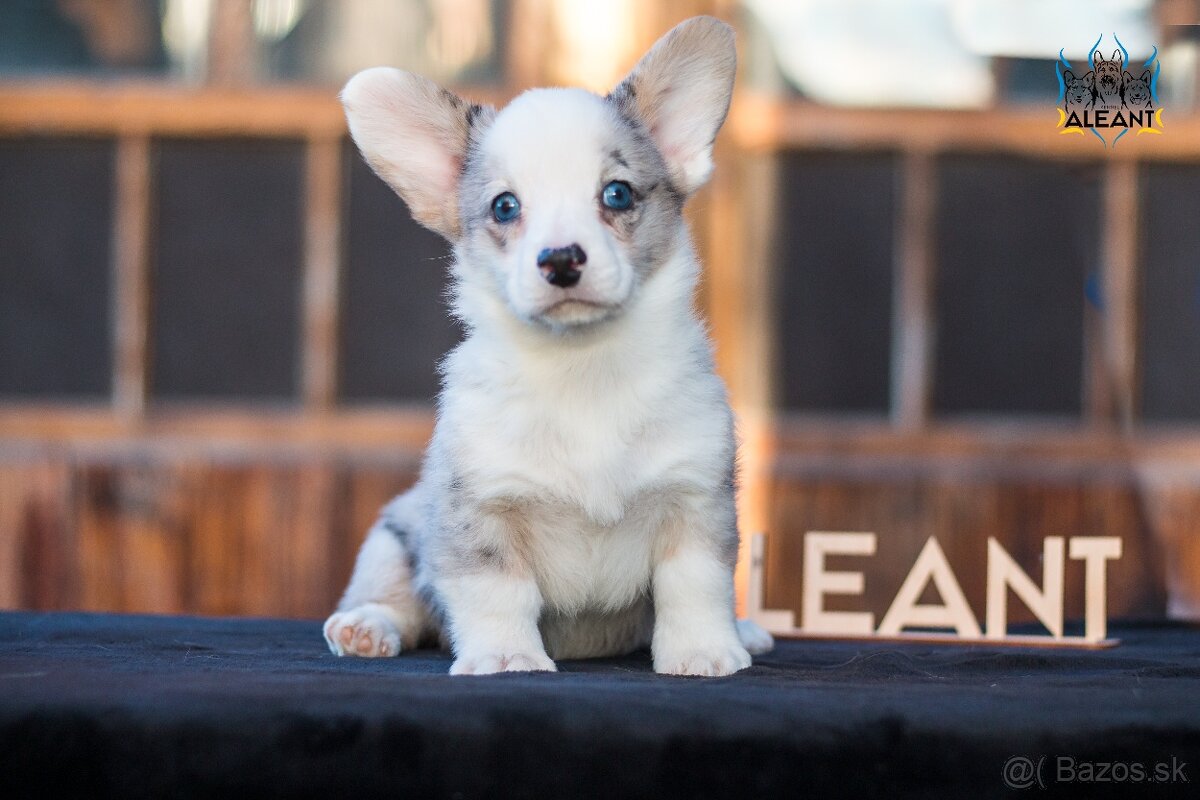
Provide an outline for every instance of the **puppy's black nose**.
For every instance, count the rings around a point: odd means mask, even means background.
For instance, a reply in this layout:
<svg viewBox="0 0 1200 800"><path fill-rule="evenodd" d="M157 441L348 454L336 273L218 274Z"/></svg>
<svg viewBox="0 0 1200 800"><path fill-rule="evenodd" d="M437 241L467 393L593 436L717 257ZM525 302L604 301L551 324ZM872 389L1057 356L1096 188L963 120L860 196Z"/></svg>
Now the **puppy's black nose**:
<svg viewBox="0 0 1200 800"><path fill-rule="evenodd" d="M557 248L546 248L539 252L537 259L537 264L543 275L549 283L564 288L568 288L578 283L582 273L580 269L587 259L585 251L577 244L573 244Z"/></svg>

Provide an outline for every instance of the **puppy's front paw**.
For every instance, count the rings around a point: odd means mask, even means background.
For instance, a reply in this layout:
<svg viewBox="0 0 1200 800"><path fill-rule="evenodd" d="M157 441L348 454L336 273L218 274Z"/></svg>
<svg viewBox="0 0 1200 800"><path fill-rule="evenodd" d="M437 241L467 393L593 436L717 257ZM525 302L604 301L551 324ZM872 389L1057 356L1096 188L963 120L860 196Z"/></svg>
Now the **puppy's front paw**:
<svg viewBox="0 0 1200 800"><path fill-rule="evenodd" d="M732 642L727 644L713 645L684 650L673 648L661 648L654 653L653 662L655 671L662 674L717 677L730 675L751 665L751 656L740 643Z"/></svg>
<svg viewBox="0 0 1200 800"><path fill-rule="evenodd" d="M384 657L398 655L401 649L400 635L387 610L381 605L372 603L363 605L347 611L335 613L329 617L324 626L324 634L331 651L338 656Z"/></svg>
<svg viewBox="0 0 1200 800"><path fill-rule="evenodd" d="M531 653L497 654L490 653L478 655L462 655L456 658L450 669L450 675L480 675L509 672L557 671L554 662L544 653Z"/></svg>

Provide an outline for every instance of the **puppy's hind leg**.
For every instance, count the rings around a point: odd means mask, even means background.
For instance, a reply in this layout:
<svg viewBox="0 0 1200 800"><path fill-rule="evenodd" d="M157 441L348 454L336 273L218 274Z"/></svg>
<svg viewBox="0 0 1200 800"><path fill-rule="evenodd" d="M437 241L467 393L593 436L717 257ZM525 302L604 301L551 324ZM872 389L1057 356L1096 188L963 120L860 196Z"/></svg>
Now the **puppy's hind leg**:
<svg viewBox="0 0 1200 800"><path fill-rule="evenodd" d="M742 644L751 655L760 655L771 651L774 647L774 639L770 633L750 619L739 619L736 623L737 633Z"/></svg>
<svg viewBox="0 0 1200 800"><path fill-rule="evenodd" d="M324 636L334 654L370 657L395 656L403 650L415 648L423 633L431 626L429 614L415 593L406 531L396 512L406 498L400 498L387 507L370 531L358 555L352 577L335 613L324 624Z"/></svg>

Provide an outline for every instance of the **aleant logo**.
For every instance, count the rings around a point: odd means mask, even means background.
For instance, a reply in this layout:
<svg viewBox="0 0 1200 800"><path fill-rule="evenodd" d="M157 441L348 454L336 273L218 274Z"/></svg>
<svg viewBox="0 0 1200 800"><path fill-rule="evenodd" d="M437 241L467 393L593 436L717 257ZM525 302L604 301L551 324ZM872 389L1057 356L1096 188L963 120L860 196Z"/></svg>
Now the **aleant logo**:
<svg viewBox="0 0 1200 800"><path fill-rule="evenodd" d="M1103 34L1098 38L1089 53L1087 63L1081 67L1073 66L1060 51L1056 67L1059 89L1059 135L1091 133L1107 147L1115 144L1133 129L1138 134L1162 134L1162 108L1158 105L1157 82L1161 67L1155 46L1152 55L1140 65L1131 65L1129 52L1114 33L1116 48L1107 59L1101 49Z"/></svg>

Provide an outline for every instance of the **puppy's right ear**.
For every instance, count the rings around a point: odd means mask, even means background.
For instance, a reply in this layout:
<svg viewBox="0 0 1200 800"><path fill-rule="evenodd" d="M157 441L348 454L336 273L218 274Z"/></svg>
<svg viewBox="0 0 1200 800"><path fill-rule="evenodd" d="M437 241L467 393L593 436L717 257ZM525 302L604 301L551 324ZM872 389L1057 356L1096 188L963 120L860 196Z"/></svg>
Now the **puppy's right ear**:
<svg viewBox="0 0 1200 800"><path fill-rule="evenodd" d="M418 222L450 240L461 234L457 206L457 193L459 178L469 145L472 126L494 113L491 108L472 104L422 77L396 69L379 67L359 72L348 81L340 96L345 109L351 135L369 165L403 199Z"/></svg>
<svg viewBox="0 0 1200 800"><path fill-rule="evenodd" d="M1063 72L1063 77L1066 84L1068 85L1077 79L1071 70L1067 70Z"/></svg>

